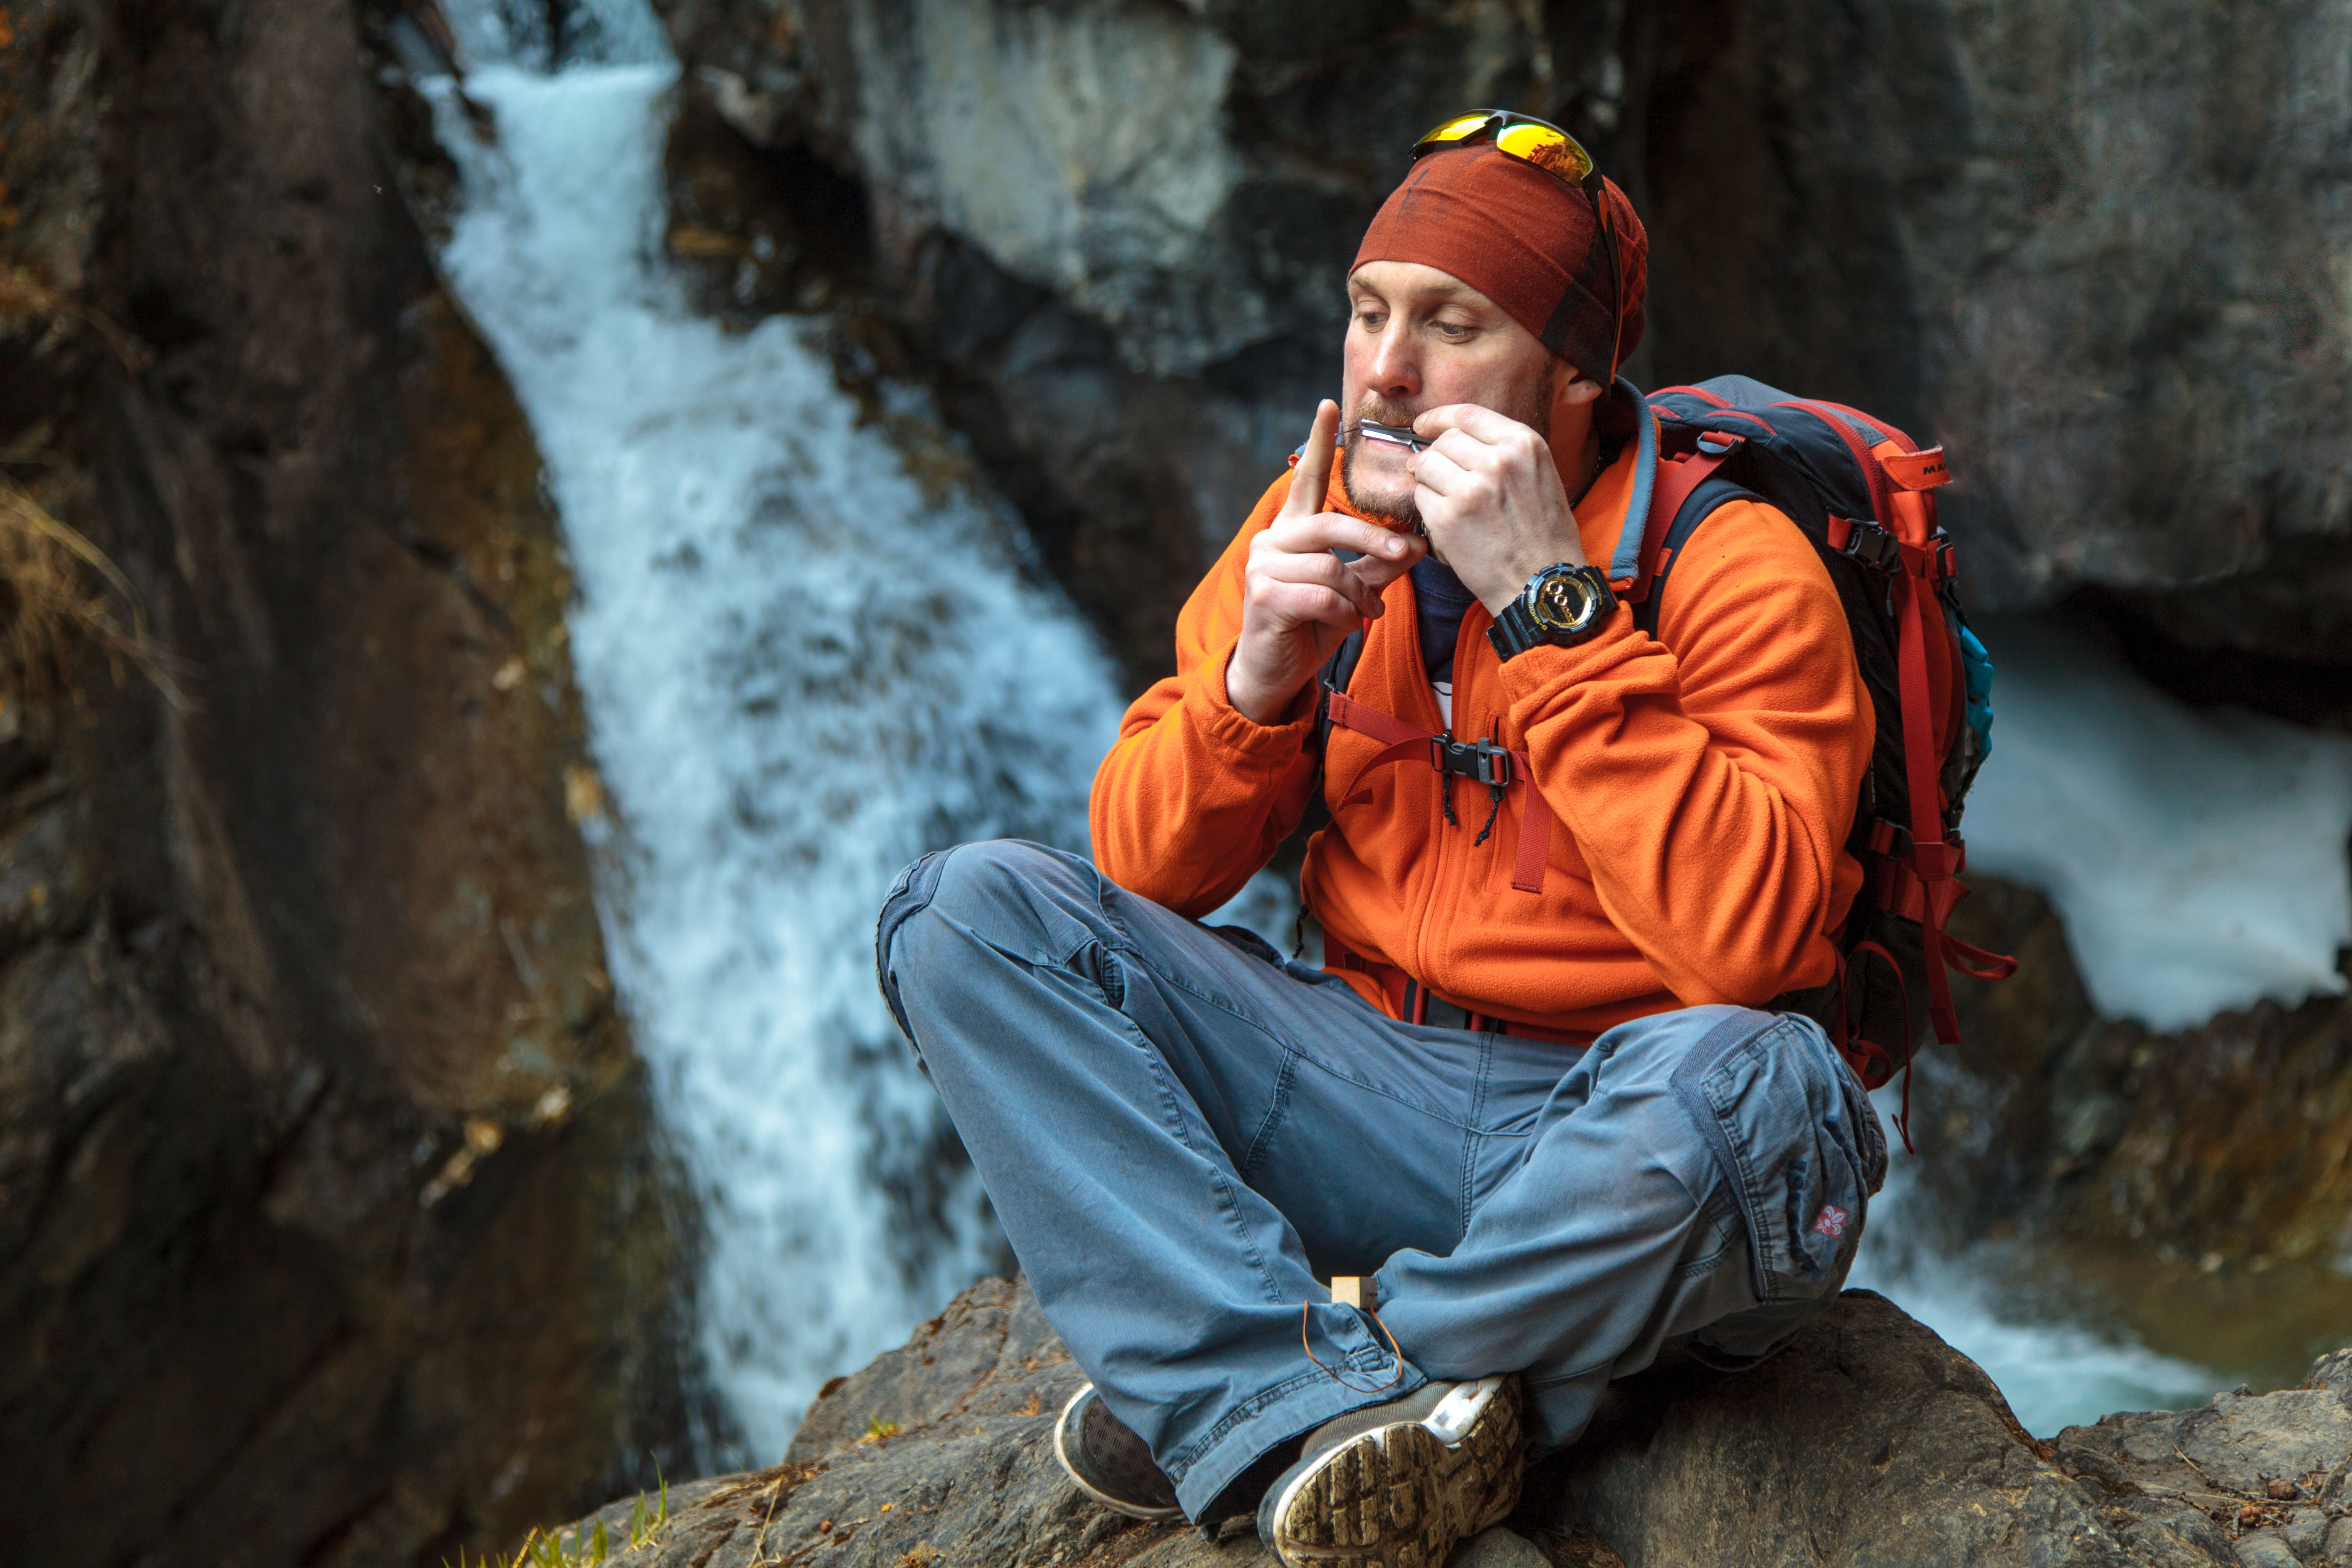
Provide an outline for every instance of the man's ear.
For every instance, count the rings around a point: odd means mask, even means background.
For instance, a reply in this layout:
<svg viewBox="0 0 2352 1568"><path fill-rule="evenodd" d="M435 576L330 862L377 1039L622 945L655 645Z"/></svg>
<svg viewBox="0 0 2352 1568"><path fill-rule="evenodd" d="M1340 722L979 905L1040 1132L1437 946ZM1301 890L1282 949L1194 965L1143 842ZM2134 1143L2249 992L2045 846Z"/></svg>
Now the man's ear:
<svg viewBox="0 0 2352 1568"><path fill-rule="evenodd" d="M1556 409L1577 407L1590 403L1601 396L1603 389L1598 381L1581 374L1572 373L1556 377L1553 402ZM1562 370L1572 370L1563 363Z"/></svg>

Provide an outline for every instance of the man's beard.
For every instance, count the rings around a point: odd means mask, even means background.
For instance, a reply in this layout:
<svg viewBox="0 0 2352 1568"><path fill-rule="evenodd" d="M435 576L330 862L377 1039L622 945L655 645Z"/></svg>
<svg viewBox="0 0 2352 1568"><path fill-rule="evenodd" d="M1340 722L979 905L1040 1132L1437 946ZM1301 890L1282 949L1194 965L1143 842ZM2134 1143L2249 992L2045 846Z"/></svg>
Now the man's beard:
<svg viewBox="0 0 2352 1568"><path fill-rule="evenodd" d="M1358 459L1367 439L1358 432L1348 436L1343 443L1341 475L1343 490L1350 505L1366 516L1381 519L1410 532L1423 531L1411 476L1402 476L1396 484L1381 489L1370 489L1365 478L1359 473ZM1561 360L1547 354L1545 367L1531 387L1495 406L1495 411L1529 426L1540 437L1549 437L1549 415ZM1410 427L1416 414L1368 392L1352 417L1354 421L1365 421L1399 427Z"/></svg>

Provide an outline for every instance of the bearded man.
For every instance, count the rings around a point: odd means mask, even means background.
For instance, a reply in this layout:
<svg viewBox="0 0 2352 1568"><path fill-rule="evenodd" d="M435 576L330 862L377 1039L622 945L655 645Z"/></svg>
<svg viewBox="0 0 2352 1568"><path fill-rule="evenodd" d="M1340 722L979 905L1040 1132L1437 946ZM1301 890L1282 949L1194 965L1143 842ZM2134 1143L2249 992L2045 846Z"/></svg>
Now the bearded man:
<svg viewBox="0 0 2352 1568"><path fill-rule="evenodd" d="M935 1081L1046 1314L1091 1380L1063 1412L1055 1450L1081 1489L1122 1513L1208 1522L1249 1510L1284 1563L1430 1563L1513 1507L1526 1451L1573 1442L1611 1380L1675 1359L1743 1367L1776 1350L1836 1295L1886 1162L1883 1134L1858 1079L1813 1022L1768 1005L1831 979L1834 933L1862 879L1844 846L1873 744L1873 716L1835 587L1796 526L1756 502L1731 502L1684 547L1654 637L1640 630L1602 572L1646 486L1638 396L1615 368L1643 331L1646 237L1628 201L1556 127L1481 110L1425 137L1349 268L1342 390L1181 612L1175 673L1133 704L1093 791L1094 863L1024 843L966 845L910 867L882 912L877 955L885 994ZM1251 934L1198 924L1265 866L1319 794L1331 819L1307 848L1301 893L1327 935L1323 970L1286 962Z"/></svg>

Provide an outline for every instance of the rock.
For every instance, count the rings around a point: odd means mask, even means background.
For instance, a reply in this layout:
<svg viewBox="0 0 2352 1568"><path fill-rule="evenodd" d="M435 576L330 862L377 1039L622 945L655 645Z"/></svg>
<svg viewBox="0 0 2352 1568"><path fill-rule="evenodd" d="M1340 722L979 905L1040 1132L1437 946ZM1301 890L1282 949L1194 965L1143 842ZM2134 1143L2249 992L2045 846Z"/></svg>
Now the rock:
<svg viewBox="0 0 2352 1568"><path fill-rule="evenodd" d="M148 657L68 638L45 687L22 655L21 595L0 603L0 1506L13 1520L11 1557L68 1568L193 1557L264 1565L432 1563L593 1500L682 1446L697 1384L677 1329L685 1258L641 1069L611 1000L581 826L567 810L566 774L589 779L562 616L570 591L530 435L502 375L436 279L384 159L387 130L353 0L147 8L116 0L18 0L0 19L0 474L110 557L141 601Z"/></svg>
<svg viewBox="0 0 2352 1568"><path fill-rule="evenodd" d="M1739 5L1706 28L1659 16L1645 165L1657 230L1662 364L1744 363L1847 392L1944 439L1965 482L1951 491L1980 599L2032 597L2088 581L2147 592L2178 633L2202 645L2263 646L2291 656L2342 659L2351 603L2338 584L2347 510L2333 491L2347 449L2315 416L2343 395L2343 368L2305 353L2347 331L2347 306L2286 280L2352 242L2340 218L2315 218L2297 191L2352 85L2312 79L2305 62L2342 51L2352 19L2324 5L2234 8L2231 25L2201 31L2189 0L2137 7L2120 29L2102 5L2008 0L1990 5ZM2144 468L2126 458L2190 427L2212 446ZM2231 584L2207 601L2160 592L2189 582L2200 562ZM2194 367L2233 365L2228 393ZM2189 148L2228 143L2235 153L2204 161ZM1700 284L1741 276L1761 294Z"/></svg>
<svg viewBox="0 0 2352 1568"><path fill-rule="evenodd" d="M2026 1436L1985 1374L1881 1297L1852 1290L1779 1355L1752 1373L1729 1378L1695 1369L1649 1374L1617 1385L1591 1433L1557 1463L1530 1474L1530 1487L1584 1517L1630 1563L1775 1562L1780 1542L1807 1542L1808 1560L1824 1563L2228 1563L2228 1544L2203 1515L2175 1508L2144 1509L2136 1496L2068 1475L2055 1450Z"/></svg>
<svg viewBox="0 0 2352 1568"><path fill-rule="evenodd" d="M1983 1373L1880 1297L1854 1290L1761 1369L1730 1376L1691 1366L1622 1383L1591 1432L1575 1448L1530 1470L1523 1502L1507 1529L1469 1542L1452 1568L1494 1568L1535 1561L1617 1568L1623 1563L1748 1563L2212 1565L2235 1562L2226 1537L2201 1511L2096 1479L2078 1479L2021 1430ZM839 1568L971 1563L1014 1568L1079 1559L1094 1564L1235 1565L1265 1562L1245 1521L1206 1532L1129 1522L1083 1501L1051 1458L1052 1422L1083 1378L1051 1335L1025 1287L992 1279L971 1289L908 1343L822 1394L782 1467L680 1489L656 1542L614 1556L615 1563L739 1568L823 1552ZM633 1499L558 1531L559 1539L583 1538L602 1520L609 1541L625 1542Z"/></svg>
<svg viewBox="0 0 2352 1568"><path fill-rule="evenodd" d="M2320 1560L2332 1568L2342 1568L2352 1563L2352 1517L2337 1517L2328 1523L2323 1539Z"/></svg>
<svg viewBox="0 0 2352 1568"><path fill-rule="evenodd" d="M2257 1530L2243 1536L2235 1544L2238 1561L2248 1568L2301 1568L2300 1561L2294 1552L2280 1536L2268 1531Z"/></svg>
<svg viewBox="0 0 2352 1568"><path fill-rule="evenodd" d="M1551 1568L1551 1561L1526 1537L1500 1524L1487 1530L1462 1543L1448 1560L1446 1568Z"/></svg>
<svg viewBox="0 0 2352 1568"><path fill-rule="evenodd" d="M2104 1417L2095 1426L2068 1427L2054 1439L2063 1454L2084 1449L2105 1456L2126 1480L2145 1490L2167 1490L2183 1496L2211 1494L2261 1501L2280 1501L2271 1489L2274 1481L2315 1487L2352 1452L2352 1412L2329 1390L2285 1390L2263 1395L2218 1393L2208 1406L2187 1412L2125 1413Z"/></svg>
<svg viewBox="0 0 2352 1568"><path fill-rule="evenodd" d="M2352 1349L2335 1351L2321 1357L2314 1365L2306 1380L2306 1386L2329 1388L2348 1406L2352 1408Z"/></svg>
<svg viewBox="0 0 2352 1568"><path fill-rule="evenodd" d="M870 1439L876 1425L908 1431L929 1426L956 1412L975 1390L1001 1375L1020 1377L1054 1366L1067 1367L1067 1357L1029 1290L1004 1279L985 1279L961 1294L941 1315L920 1326L905 1346L883 1355L855 1374L828 1382L812 1405L784 1456L787 1464L808 1464L852 1450Z"/></svg>
<svg viewBox="0 0 2352 1568"><path fill-rule="evenodd" d="M2352 1460L2352 1408L2320 1376L2352 1359L2338 1352L2315 1365L2311 1381L2321 1385L2258 1395L2218 1393L2208 1406L2185 1412L2125 1413L2105 1416L2094 1426L2065 1428L2053 1443L2062 1467L2071 1475L2090 1479L2147 1517L2166 1517L2178 1534L2194 1531L2200 1520L2241 1531L2234 1547L2242 1563L2266 1565L2328 1562L2330 1552L2352 1548L2352 1516L2343 1516L2333 1485ZM2292 1499L2316 1495L2320 1506L2294 1505Z"/></svg>

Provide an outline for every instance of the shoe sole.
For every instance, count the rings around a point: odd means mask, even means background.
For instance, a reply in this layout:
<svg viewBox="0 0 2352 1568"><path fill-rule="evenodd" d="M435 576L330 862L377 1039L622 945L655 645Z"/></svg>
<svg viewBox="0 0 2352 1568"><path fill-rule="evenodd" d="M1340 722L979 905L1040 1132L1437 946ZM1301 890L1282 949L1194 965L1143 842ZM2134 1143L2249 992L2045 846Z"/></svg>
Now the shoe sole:
<svg viewBox="0 0 2352 1568"><path fill-rule="evenodd" d="M1491 1377L1455 1389L1425 1421L1395 1423L1358 1435L1287 1479L1271 1512L1276 1539L1266 1543L1286 1565L1347 1563L1368 1568L1441 1568L1455 1543L1507 1518L1517 1502L1521 1483L1519 1401L1515 1377Z"/></svg>
<svg viewBox="0 0 2352 1568"><path fill-rule="evenodd" d="M1072 1461L1066 1444L1073 1425L1073 1416L1082 1403L1095 1394L1095 1385L1087 1382L1065 1404L1055 1426L1054 1447L1055 1458L1069 1479L1083 1494L1099 1505L1125 1516L1150 1522L1167 1522L1183 1518L1181 1508L1156 1509L1129 1502L1109 1495L1088 1482Z"/></svg>

